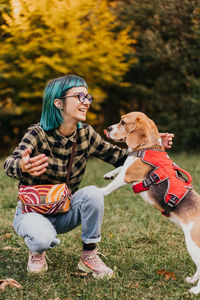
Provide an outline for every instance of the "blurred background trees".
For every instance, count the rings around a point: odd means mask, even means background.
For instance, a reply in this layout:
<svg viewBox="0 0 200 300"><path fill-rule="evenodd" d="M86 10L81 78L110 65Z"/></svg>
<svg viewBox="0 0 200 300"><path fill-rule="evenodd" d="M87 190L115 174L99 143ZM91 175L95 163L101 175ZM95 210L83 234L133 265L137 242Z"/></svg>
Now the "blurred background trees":
<svg viewBox="0 0 200 300"><path fill-rule="evenodd" d="M120 24L120 29L129 26L130 30L129 35L133 40L136 51L134 57L138 62L130 65L129 70L125 76L125 80L131 83L129 87L121 93L119 100L121 111L139 110L147 113L150 117L156 121L159 126L160 131L170 131L175 133L175 145L176 149L197 149L200 145L200 39L200 2L192 0L164 0L160 1L154 0L126 0L114 2L114 10L118 16ZM119 94L112 87L113 99Z"/></svg>
<svg viewBox="0 0 200 300"><path fill-rule="evenodd" d="M27 126L31 123L38 122L40 118L42 95L46 82L51 79L69 73L76 74L85 78L95 98L88 115L88 121L100 132L106 126L118 120L121 114L134 110L139 110L144 112L158 124L160 131L172 131L176 134L175 149L198 149L200 144L200 5L198 0L143 0L118 0L114 1L98 0L13 0L9 2L0 0L0 108L0 116L1 136L4 146L1 150L2 155L16 144Z"/></svg>

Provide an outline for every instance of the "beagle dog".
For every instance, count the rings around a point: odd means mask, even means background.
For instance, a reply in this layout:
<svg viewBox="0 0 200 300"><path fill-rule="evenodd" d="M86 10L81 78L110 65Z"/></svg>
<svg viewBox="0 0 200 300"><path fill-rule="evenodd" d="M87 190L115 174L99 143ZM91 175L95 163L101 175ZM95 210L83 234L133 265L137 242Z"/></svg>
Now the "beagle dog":
<svg viewBox="0 0 200 300"><path fill-rule="evenodd" d="M183 176L180 170L187 174L190 177L187 172L177 167L168 157L162 144L158 130L154 122L143 113L139 112L132 112L122 116L120 122L111 126L105 131L106 135L114 141L121 141L126 143L130 153L123 166L119 167L104 175L104 179L111 179L115 178L111 183L101 189L104 195L107 195L118 188L131 182L133 190L137 190L138 184L140 194L143 199L162 212L182 228L185 236L185 240L188 251L197 268L196 273L191 277L187 277L186 280L189 284L198 281L196 286L190 289L190 293L197 294L200 292L200 195L192 189L190 182ZM167 166L168 161L172 172L174 172L180 183L179 190L174 193L171 189L176 179L175 177L171 177L171 183L168 175L163 176L163 172L167 172ZM158 164L159 159L156 154L165 156L165 160L161 168ZM148 159L145 158L144 153L148 155ZM151 159L153 156L153 164ZM152 176L155 172L156 176ZM178 186L175 182L174 186ZM143 184L146 183L147 187ZM166 200L168 196L168 201Z"/></svg>

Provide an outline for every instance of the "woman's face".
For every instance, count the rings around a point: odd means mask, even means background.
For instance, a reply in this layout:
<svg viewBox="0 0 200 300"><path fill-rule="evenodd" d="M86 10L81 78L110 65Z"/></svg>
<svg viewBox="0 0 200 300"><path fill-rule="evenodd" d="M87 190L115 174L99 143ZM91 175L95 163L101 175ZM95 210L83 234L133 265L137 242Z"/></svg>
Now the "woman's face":
<svg viewBox="0 0 200 300"><path fill-rule="evenodd" d="M87 88L83 87L74 87L67 91L66 96L66 98L64 102L63 112L63 116L64 120L69 118L75 121L75 122L84 121L86 120L86 115L88 110L90 106L90 103L88 99L86 98L84 103L81 103L77 95L82 92L86 95L88 94Z"/></svg>

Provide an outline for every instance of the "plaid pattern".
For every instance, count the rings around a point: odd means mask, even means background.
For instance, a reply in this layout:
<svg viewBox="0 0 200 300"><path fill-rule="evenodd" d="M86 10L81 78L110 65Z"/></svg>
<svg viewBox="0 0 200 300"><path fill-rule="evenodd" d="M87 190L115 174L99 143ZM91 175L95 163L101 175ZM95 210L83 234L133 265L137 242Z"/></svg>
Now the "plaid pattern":
<svg viewBox="0 0 200 300"><path fill-rule="evenodd" d="M66 182L67 171L73 143L75 139L76 132L68 138L61 135L57 129L49 131L44 131L37 123L28 128L18 147L14 150L13 155L9 156L4 163L4 167L7 175L20 180L20 184L25 185L57 184ZM122 149L107 142L93 129L93 127L87 124L83 124L81 128L77 128L78 140L74 160L72 166L69 186L69 190L73 193L77 190L84 174L88 158L94 156L99 158L117 167L123 164L128 155L127 151ZM33 156L44 153L48 158L48 166L46 172L37 177L32 176L27 173L22 173L19 164L22 152L28 147L32 150L31 156Z"/></svg>

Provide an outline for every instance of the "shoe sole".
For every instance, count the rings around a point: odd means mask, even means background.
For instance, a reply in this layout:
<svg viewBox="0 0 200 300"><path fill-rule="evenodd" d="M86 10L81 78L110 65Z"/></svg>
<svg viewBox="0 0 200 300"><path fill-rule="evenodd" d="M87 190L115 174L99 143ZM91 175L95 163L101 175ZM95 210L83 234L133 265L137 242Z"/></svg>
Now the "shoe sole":
<svg viewBox="0 0 200 300"><path fill-rule="evenodd" d="M30 270L28 266L27 267L28 274L29 273L33 273L37 274L45 272L48 270L48 265L46 264L43 268L42 270L38 271L34 271Z"/></svg>
<svg viewBox="0 0 200 300"><path fill-rule="evenodd" d="M110 279L114 276L114 272L109 274L110 273L106 274L98 275L91 269L85 266L85 265L82 261L81 259L78 264L78 269L84 272L88 273L92 273L92 276L96 279L100 279L105 278Z"/></svg>

